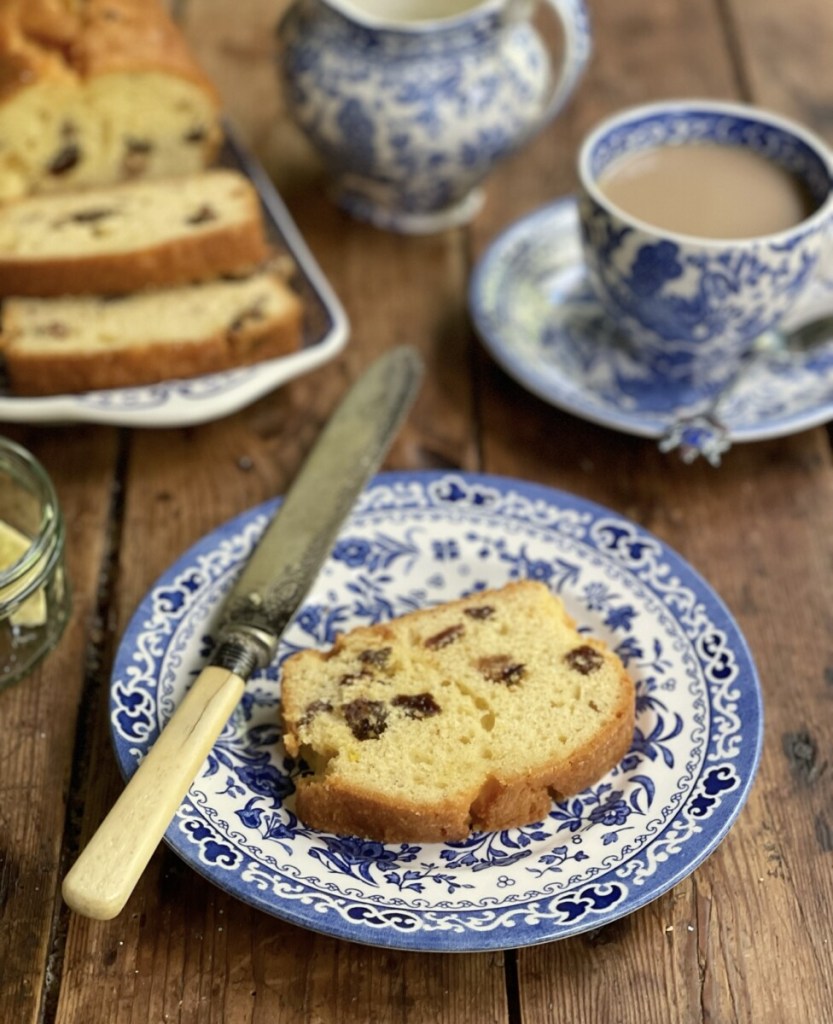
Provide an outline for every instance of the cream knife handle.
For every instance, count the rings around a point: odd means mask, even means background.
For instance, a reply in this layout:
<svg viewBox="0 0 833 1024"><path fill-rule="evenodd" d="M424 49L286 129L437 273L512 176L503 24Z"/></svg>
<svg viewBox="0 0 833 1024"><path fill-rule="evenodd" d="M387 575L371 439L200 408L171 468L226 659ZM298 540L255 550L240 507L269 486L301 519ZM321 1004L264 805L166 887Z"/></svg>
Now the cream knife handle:
<svg viewBox="0 0 833 1024"><path fill-rule="evenodd" d="M88 917L105 920L115 917L123 908L212 746L243 695L244 680L229 669L210 666L203 670L159 736L122 793L65 878L62 887L63 898L73 910Z"/></svg>

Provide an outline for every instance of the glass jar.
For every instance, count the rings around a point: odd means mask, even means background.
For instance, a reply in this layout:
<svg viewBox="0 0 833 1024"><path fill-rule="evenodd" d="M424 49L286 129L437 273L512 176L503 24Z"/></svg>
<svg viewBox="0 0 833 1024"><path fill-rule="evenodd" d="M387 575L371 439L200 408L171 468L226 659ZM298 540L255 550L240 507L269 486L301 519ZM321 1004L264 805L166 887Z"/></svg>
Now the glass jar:
<svg viewBox="0 0 833 1024"><path fill-rule="evenodd" d="M70 599L64 566L64 527L63 518L51 480L36 459L22 447L6 438L0 437L0 689L20 679L56 644L64 629L69 615Z"/></svg>

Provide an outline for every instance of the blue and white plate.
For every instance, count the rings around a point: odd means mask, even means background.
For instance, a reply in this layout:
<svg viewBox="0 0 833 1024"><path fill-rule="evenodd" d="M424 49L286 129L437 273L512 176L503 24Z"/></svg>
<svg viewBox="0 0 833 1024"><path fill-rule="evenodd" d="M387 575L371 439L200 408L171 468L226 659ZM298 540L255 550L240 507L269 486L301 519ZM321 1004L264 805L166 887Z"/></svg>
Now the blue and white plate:
<svg viewBox="0 0 833 1024"><path fill-rule="evenodd" d="M259 195L267 239L278 252L288 252L296 265L292 281L304 304L303 344L299 351L255 365L191 379L167 381L151 385L44 397L20 397L12 395L0 380L0 421L29 423L88 422L133 427L170 427L194 425L222 418L240 410L290 380L314 369L334 357L345 345L350 330L346 314L301 235L285 205L262 166L239 143L228 127L220 164L241 171L251 180Z"/></svg>
<svg viewBox="0 0 833 1024"><path fill-rule="evenodd" d="M472 275L469 300L473 321L480 337L498 363L524 387L549 403L585 419L638 436L663 437L680 414L667 394L649 383L593 295L583 264L576 202L570 197L551 203L514 223L491 244ZM720 401L719 416L732 442L761 440L797 432L833 419L833 322L807 351L789 351L776 336L767 336L736 384ZM783 327L787 329L833 314L833 266L824 268Z"/></svg>
<svg viewBox="0 0 833 1024"><path fill-rule="evenodd" d="M224 890L275 916L343 939L411 950L468 951L525 946L597 928L637 909L678 883L715 849L739 813L753 780L763 739L761 695L753 662L736 624L713 590L678 556L642 528L614 513L566 493L505 478L454 473L380 474L362 494L315 586L279 648L278 663L254 679L168 830L166 840L184 860ZM341 837L306 827L294 814L294 767L283 750L279 717L279 663L297 648L329 645L338 632L523 577L546 581L583 629L603 638L619 653L637 685L637 721L632 748L620 764L594 786L554 807L544 822L445 844L388 844ZM110 691L111 730L120 767L129 776L151 745L208 655L219 605L276 506L271 502L244 513L201 540L158 580L140 604L118 651Z"/></svg>

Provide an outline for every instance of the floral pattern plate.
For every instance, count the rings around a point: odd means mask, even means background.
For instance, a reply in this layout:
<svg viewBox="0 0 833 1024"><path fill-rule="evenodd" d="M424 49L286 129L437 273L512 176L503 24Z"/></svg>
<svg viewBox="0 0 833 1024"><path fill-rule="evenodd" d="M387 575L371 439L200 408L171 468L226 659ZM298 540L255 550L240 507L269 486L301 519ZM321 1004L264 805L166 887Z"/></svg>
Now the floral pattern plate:
<svg viewBox="0 0 833 1024"><path fill-rule="evenodd" d="M313 369L335 356L346 344L349 328L346 314L295 225L285 205L262 166L237 141L232 130L226 126L226 143L219 163L239 170L251 179L260 197L267 237L277 251L289 252L296 266L292 282L304 301L303 347L297 352L253 366L191 379L164 382L147 386L35 398L13 396L0 377L0 421L33 423L88 422L134 427L168 427L194 425L214 420L236 412L290 380Z"/></svg>
<svg viewBox="0 0 833 1024"><path fill-rule="evenodd" d="M680 415L706 411L718 415L731 442L756 441L797 432L833 419L833 265L824 266L784 325L787 330L821 319L811 346L793 351L780 334L765 335L734 387L724 393L717 407L677 409L664 391L652 384L633 358L593 295L583 264L576 202L564 197L515 222L493 242L477 266L471 280L469 300L473 321L480 337L498 363L520 383L543 400L583 418L637 436L663 438Z"/></svg>
<svg viewBox="0 0 833 1024"><path fill-rule="evenodd" d="M762 740L762 706L757 674L743 638L722 602L682 559L639 526L570 494L505 478L453 473L380 474L363 493L302 609L281 643L276 663L250 683L241 706L223 731L165 836L184 861L234 896L281 918L343 939L414 950L467 951L524 946L597 928L642 906L681 880L717 847L742 807L756 770ZM546 581L582 627L603 638L619 653L637 683L637 719L632 748L621 763L593 787L553 807L546 821L448 844L387 844L328 834L304 826L293 813L294 767L282 748L279 718L279 664L297 648L329 645L338 632L522 577ZM128 777L149 748L206 658L219 605L276 506L272 501L232 520L197 543L155 583L136 611L116 656L110 691L111 730L118 761Z"/></svg>

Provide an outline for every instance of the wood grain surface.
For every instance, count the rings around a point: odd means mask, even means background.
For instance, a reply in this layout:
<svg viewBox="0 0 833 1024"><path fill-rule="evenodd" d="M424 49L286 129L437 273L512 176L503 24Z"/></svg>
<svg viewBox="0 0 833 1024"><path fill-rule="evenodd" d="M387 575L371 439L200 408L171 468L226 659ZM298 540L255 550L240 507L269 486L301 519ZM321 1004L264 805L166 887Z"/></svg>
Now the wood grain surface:
<svg viewBox="0 0 833 1024"><path fill-rule="evenodd" d="M351 221L324 199L322 168L284 113L276 76L273 28L287 0L181 0L176 6L192 45L222 92L229 116L277 182L302 232L349 314L353 335L342 356L234 416L196 428L146 431L74 426L0 428L32 449L53 476L66 518L74 616L60 645L30 678L0 696L0 1022L11 1024L355 1024L359 1022L709 1024L833 1021L833 784L828 762L833 744L833 473L830 439L825 428L732 449L719 470L661 455L653 442L621 435L562 413L524 391L494 364L473 336L465 304L471 267L492 239L515 219L576 186L575 155L581 137L599 118L627 104L684 95L747 99L800 119L833 144L833 6L819 0L591 0L594 59L578 93L555 123L491 175L484 210L471 226L425 238L400 237ZM747 806L719 850L669 893L625 919L573 939L506 953L429 955L364 947L308 932L246 907L203 880L164 848L158 851L121 917L98 923L71 915L59 900L60 878L123 788L109 743L106 698L113 653L133 609L156 577L195 540L231 516L285 489L346 386L376 355L401 342L417 346L429 365L424 391L386 463L391 468L459 467L516 476L569 490L637 520L679 551L718 590L743 629L759 668L765 696L766 732L761 769Z"/></svg>

